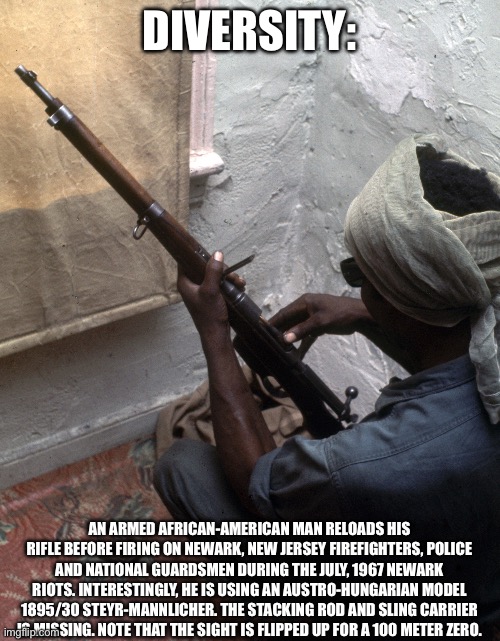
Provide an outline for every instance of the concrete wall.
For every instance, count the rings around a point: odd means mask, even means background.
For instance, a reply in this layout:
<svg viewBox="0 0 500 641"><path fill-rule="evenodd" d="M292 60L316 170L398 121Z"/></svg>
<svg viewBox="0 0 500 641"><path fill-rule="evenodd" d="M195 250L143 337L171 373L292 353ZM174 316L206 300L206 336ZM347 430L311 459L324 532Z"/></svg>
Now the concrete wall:
<svg viewBox="0 0 500 641"><path fill-rule="evenodd" d="M230 263L256 251L259 259L244 270L250 293L268 315L306 290L349 294L338 272L338 260L346 256L342 243L342 221L349 202L399 139L416 131L441 131L463 155L491 169L498 168L498 155L500 87L496 69L500 56L500 40L495 32L500 12L496 0L429 3L402 0L396 5L387 1L346 3L350 18L358 23L358 51L354 53L237 53L218 56L215 147L227 165L223 173L208 179L202 200L193 205L191 228L208 249L223 248ZM3 359L0 370L0 483L5 486L152 431L158 409L170 400L194 388L206 375L196 333L181 303ZM363 414L395 368L365 341L356 337L329 337L316 344L310 360L337 391L354 382L361 388L361 398L356 407Z"/></svg>

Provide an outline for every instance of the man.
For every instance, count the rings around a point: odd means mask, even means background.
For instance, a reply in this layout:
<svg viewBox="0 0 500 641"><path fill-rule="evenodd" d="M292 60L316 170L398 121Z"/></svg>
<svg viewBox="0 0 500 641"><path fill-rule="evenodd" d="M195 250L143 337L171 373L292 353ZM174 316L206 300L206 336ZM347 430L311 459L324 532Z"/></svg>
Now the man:
<svg viewBox="0 0 500 641"><path fill-rule="evenodd" d="M496 331L500 310L500 178L473 167L447 149L435 134L405 139L375 174L348 210L345 228L346 245L353 257L343 268L352 285L361 285L361 299L316 294L303 296L276 315L272 322L285 331L285 339L292 342L310 334L363 332L407 368L412 376L386 386L376 404L374 412L354 427L320 441L294 437L277 450L240 370L231 342L226 307L218 289L224 258L218 251L208 263L204 282L198 287L180 273L178 287L199 331L207 361L216 450L203 444L179 443L158 462L156 486L175 518L192 520L271 519L293 520L410 521L412 541L473 541L473 556L452 558L445 581L466 580L470 600L479 603L482 622L500 620L500 385Z"/></svg>

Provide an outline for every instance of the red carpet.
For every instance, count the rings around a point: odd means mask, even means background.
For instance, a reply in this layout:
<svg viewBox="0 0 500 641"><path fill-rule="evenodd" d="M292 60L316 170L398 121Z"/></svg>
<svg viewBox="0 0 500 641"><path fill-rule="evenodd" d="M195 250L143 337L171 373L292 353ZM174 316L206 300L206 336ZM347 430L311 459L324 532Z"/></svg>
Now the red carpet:
<svg viewBox="0 0 500 641"><path fill-rule="evenodd" d="M54 557L43 558L27 557L25 553L25 541L30 540L80 540L86 538L87 524L89 520L164 520L170 517L152 487L152 471L154 463L154 441L150 439L128 444L21 484L0 493L0 638L4 637L4 628L14 628L17 621L21 619L20 604L31 599L30 586L32 581L62 580L53 578Z"/></svg>

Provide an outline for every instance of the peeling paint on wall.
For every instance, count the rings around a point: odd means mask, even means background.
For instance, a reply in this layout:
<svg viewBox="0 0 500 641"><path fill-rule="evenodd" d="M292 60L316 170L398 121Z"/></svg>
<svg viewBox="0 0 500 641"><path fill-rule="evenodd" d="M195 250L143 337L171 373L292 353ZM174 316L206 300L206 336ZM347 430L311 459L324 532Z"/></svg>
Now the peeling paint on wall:
<svg viewBox="0 0 500 641"><path fill-rule="evenodd" d="M421 54L423 50L415 44L411 47L408 46L408 39L401 33L396 32L391 25L381 19L376 13L373 7L368 7L362 16L360 34L361 43L357 55L351 56L350 72L353 78L362 85L367 94L375 100L381 110L389 114L398 114L406 98L410 95L432 108L434 92L434 80L431 66Z"/></svg>

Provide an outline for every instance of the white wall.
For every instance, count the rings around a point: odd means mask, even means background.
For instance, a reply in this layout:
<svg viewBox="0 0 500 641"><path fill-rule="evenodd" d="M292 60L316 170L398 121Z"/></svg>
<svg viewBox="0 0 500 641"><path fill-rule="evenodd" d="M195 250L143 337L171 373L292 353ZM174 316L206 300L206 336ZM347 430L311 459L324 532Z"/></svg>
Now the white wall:
<svg viewBox="0 0 500 641"><path fill-rule="evenodd" d="M455 149L476 162L498 171L498 156L500 87L496 70L500 57L500 40L495 30L500 18L497 0L460 0L448 3L379 1L344 3L358 26L359 51L334 53L222 54L218 61L215 147L227 165L223 173L208 180L203 201L192 208L192 231L210 251L221 247L230 263L256 251L259 258L244 271L252 298L269 314L305 290L348 293L338 272L338 260L346 255L342 243L342 221L349 202L399 139L416 131L439 131L452 141ZM181 303L3 359L0 370L0 483L4 486L153 431L157 408L196 386L206 376L196 334ZM371 402L394 368L362 339L329 337L315 346L311 360L337 391L354 382L361 389L360 412L368 411Z"/></svg>

